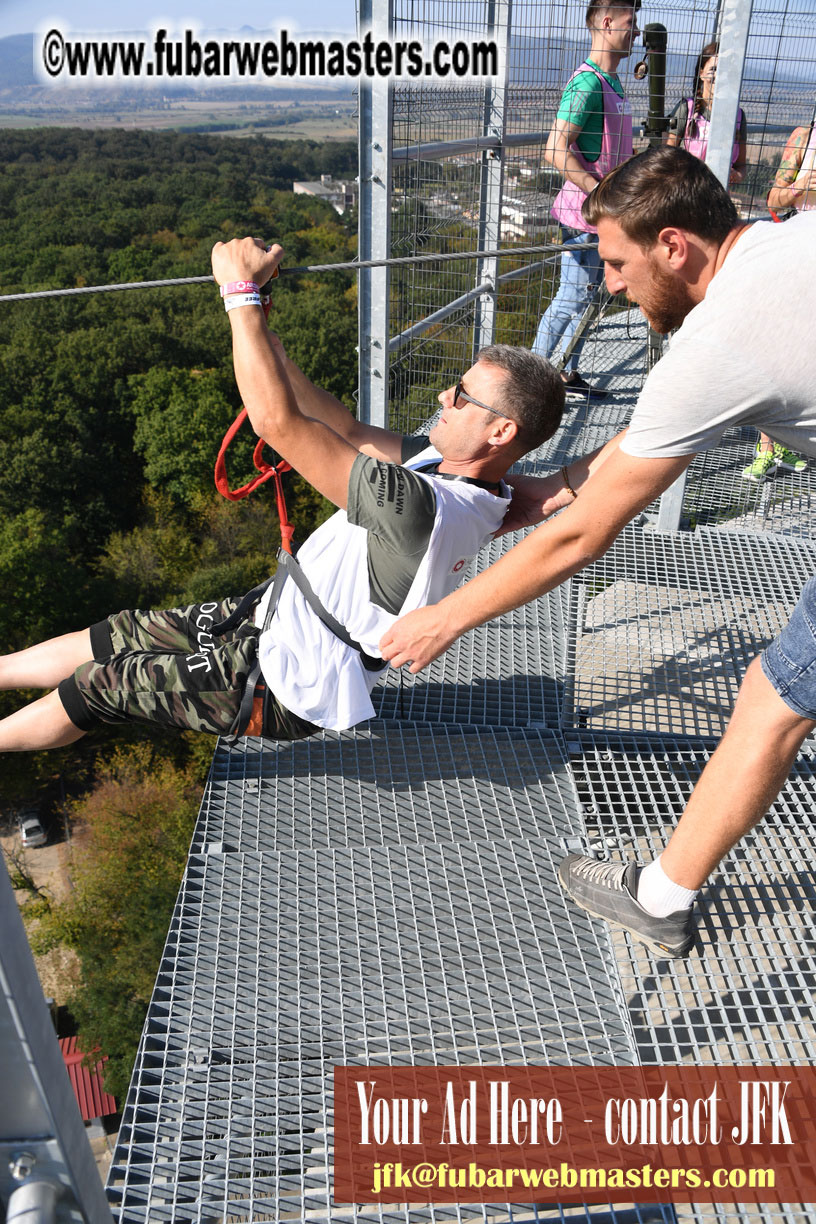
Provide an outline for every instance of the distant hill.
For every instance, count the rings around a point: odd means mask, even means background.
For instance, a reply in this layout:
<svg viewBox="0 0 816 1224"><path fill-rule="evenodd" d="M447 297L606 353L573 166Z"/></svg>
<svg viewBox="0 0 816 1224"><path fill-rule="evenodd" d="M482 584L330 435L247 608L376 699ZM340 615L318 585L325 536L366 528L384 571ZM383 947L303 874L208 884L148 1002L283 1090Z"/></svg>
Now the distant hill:
<svg viewBox="0 0 816 1224"><path fill-rule="evenodd" d="M811 120L813 83L797 79L796 65L751 55L749 79L743 85L742 100L752 124L761 125L768 123L767 109L770 105L776 123L783 127ZM519 33L510 40L510 85L523 91L543 89L554 95L545 105L554 105L557 94L588 49L586 40L558 36L545 38ZM76 90L53 89L40 83L33 72L34 33L0 38L0 98L13 109L33 103L40 123L51 110L71 109L80 95ZM151 106L157 95L205 98L224 104L234 102L259 103L259 85L212 87L208 90L195 89L186 81L164 81L149 86L81 90L85 107L92 113L106 114L124 99L131 105L136 97L147 97ZM670 32L666 71L667 108L671 108L689 87L698 45L688 48L686 39ZM299 102L351 97L356 82L319 81L273 86L276 102ZM638 46L620 70L638 122L647 109L648 82L635 83L630 71L643 54L643 49ZM245 30L241 34L262 37L264 32Z"/></svg>
<svg viewBox="0 0 816 1224"><path fill-rule="evenodd" d="M0 39L0 97L17 106L34 96L41 102L51 96L56 106L68 90L44 84L34 74L34 33L15 35ZM123 87L113 85L98 92L100 109L106 109L121 96L164 94L202 96L207 93L224 101L257 101L260 85L256 83L243 86L211 86L209 90L194 88L188 81L166 79L152 83L139 82L137 86ZM306 100L312 97L331 95L350 96L355 83L327 80L314 82L291 82L281 86L275 85L275 97L280 100L291 99ZM144 37L143 32L127 34L117 34L117 38ZM262 33L244 29L242 35L263 37ZM73 86L69 92L76 98L77 92ZM89 85L87 92L96 92L95 87Z"/></svg>
<svg viewBox="0 0 816 1224"><path fill-rule="evenodd" d="M19 34L0 39L0 92L36 85L33 67L33 54L34 34Z"/></svg>

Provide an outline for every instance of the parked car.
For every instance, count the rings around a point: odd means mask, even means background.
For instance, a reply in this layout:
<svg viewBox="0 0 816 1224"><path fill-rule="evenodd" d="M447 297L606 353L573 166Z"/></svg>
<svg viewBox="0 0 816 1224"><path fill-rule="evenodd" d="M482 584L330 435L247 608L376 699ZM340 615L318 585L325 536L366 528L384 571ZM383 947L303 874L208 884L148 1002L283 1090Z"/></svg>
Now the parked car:
<svg viewBox="0 0 816 1224"><path fill-rule="evenodd" d="M19 825L22 847L31 848L41 847L47 843L47 835L39 819L35 816L20 817Z"/></svg>

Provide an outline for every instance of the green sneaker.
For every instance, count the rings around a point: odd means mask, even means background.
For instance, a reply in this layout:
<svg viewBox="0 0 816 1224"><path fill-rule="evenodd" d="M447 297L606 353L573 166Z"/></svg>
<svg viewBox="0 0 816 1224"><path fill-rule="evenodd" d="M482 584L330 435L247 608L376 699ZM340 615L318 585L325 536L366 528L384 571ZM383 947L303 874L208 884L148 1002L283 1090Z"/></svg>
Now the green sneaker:
<svg viewBox="0 0 816 1224"><path fill-rule="evenodd" d="M773 450L773 454L777 467L783 470L797 474L800 474L806 470L807 466L806 460L799 455L786 448L780 444L774 444Z"/></svg>
<svg viewBox="0 0 816 1224"><path fill-rule="evenodd" d="M757 449L753 462L743 469L741 474L743 479L759 483L764 481L775 473L778 463L776 456L776 447L765 451Z"/></svg>

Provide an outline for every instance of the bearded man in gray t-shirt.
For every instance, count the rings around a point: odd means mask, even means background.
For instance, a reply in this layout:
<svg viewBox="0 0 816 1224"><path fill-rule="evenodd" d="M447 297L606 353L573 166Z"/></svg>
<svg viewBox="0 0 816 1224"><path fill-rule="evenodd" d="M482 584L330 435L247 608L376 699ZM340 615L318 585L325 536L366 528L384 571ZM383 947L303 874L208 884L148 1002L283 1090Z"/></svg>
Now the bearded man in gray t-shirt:
<svg viewBox="0 0 816 1224"><path fill-rule="evenodd" d="M425 666L464 631L540 596L603 555L625 525L681 476L697 452L716 445L728 427L751 424L790 449L816 457L816 366L811 331L816 311L816 212L782 224L741 224L728 194L703 163L683 150L664 147L647 151L613 170L586 199L583 217L596 228L609 291L628 294L659 333L679 328L668 352L647 378L628 429L600 449L546 479L515 484L516 525L521 525L521 498L526 495L526 523L534 523L565 507L559 518L520 542L494 566L440 602L400 618L383 639L380 650L395 665ZM729 849L762 818L784 782L803 740L816 726L816 578L809 581L788 626L746 673L726 735L708 764L665 851L640 872L635 864L609 864L573 854L560 865L562 887L585 909L625 929L662 956L685 956L693 944L692 909L696 893Z"/></svg>

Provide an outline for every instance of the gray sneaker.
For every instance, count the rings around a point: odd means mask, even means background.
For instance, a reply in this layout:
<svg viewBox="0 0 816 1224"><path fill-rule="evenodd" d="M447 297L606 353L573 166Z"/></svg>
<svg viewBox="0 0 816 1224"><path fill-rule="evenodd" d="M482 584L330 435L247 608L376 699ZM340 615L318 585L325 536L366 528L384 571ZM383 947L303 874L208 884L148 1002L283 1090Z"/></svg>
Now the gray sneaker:
<svg viewBox="0 0 816 1224"><path fill-rule="evenodd" d="M589 913L625 930L661 957L682 958L690 951L694 941L691 911L681 911L662 918L649 914L636 900L638 867L634 861L622 863L596 859L572 853L559 864L558 875L561 886L572 899Z"/></svg>

